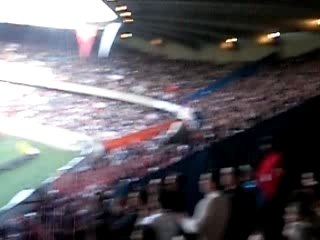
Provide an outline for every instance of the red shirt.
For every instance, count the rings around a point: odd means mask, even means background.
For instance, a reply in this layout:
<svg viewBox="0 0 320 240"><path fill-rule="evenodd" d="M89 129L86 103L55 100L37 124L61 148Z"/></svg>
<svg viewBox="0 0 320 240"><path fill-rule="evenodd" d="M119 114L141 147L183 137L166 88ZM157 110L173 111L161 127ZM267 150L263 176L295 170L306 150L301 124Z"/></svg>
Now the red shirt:
<svg viewBox="0 0 320 240"><path fill-rule="evenodd" d="M282 154L277 152L271 152L265 156L261 163L257 169L256 175L257 181L267 200L268 200L272 199L277 189L281 179L282 175L282 163L283 161Z"/></svg>

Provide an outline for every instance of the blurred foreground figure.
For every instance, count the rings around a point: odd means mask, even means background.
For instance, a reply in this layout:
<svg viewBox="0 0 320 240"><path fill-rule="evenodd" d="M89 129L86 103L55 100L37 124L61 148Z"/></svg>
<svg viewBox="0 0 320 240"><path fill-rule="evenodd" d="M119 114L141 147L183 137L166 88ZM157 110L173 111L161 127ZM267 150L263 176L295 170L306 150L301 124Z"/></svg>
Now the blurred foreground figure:
<svg viewBox="0 0 320 240"><path fill-rule="evenodd" d="M243 190L251 204L252 204L250 213L252 214L252 223L251 227L252 227L250 231L260 231L262 226L261 225L261 216L263 209L265 206L265 200L263 192L262 192L260 187L258 184L257 180L254 179L254 173L252 167L249 165L243 165L239 167L240 181L242 190Z"/></svg>
<svg viewBox="0 0 320 240"><path fill-rule="evenodd" d="M265 201L271 201L276 193L279 186L282 178L283 176L283 157L281 153L275 151L271 151L263 158L260 164L257 169L256 174L258 183L263 192L265 199Z"/></svg>
<svg viewBox="0 0 320 240"><path fill-rule="evenodd" d="M310 194L315 198L317 193L319 190L319 184L315 177L314 173L312 172L301 173L301 180L300 178L301 183L301 187L302 191L303 191Z"/></svg>
<svg viewBox="0 0 320 240"><path fill-rule="evenodd" d="M185 203L186 198L185 193L183 189L185 183L185 179L183 175L179 174L172 174L165 177L164 182L166 189L167 189L172 192L173 196L172 209L177 213L184 213L186 209L186 201Z"/></svg>
<svg viewBox="0 0 320 240"><path fill-rule="evenodd" d="M255 233L251 235L250 236L248 239L249 240L264 240L264 238L262 234L260 233Z"/></svg>
<svg viewBox="0 0 320 240"><path fill-rule="evenodd" d="M142 240L171 240L176 238L178 239L181 235L181 229L177 217L172 208L172 204L174 200L174 196L173 192L165 188L161 188L159 192L159 201L161 209L152 213L152 214L145 218L139 223L142 230Z"/></svg>
<svg viewBox="0 0 320 240"><path fill-rule="evenodd" d="M285 219L285 225L282 233L284 237L285 237L289 240L316 240L320 239L319 232L319 216L317 216L315 209L315 204L313 196L309 193L301 191L296 193L292 201L288 205L285 210L284 221Z"/></svg>
<svg viewBox="0 0 320 240"><path fill-rule="evenodd" d="M128 205L128 196L130 187L128 182L119 187L115 194L115 198L112 204L111 209L111 218L109 223L111 224L110 229L111 236L108 236L109 239L120 240L129 240L134 228L137 217L137 213L136 209L132 208Z"/></svg>
<svg viewBox="0 0 320 240"><path fill-rule="evenodd" d="M242 240L247 240L249 236L254 230L255 214L256 199L252 198L252 195L245 191L240 185L239 172L237 169L229 167L231 168L224 168L220 170L221 183L224 188L224 191L229 203L230 212L229 217L227 224L225 238L227 240L235 240L233 239Z"/></svg>
<svg viewBox="0 0 320 240"><path fill-rule="evenodd" d="M264 201L264 196L256 179L254 179L254 173L252 167L249 165L244 165L239 167L240 174L240 178L241 186L245 191L249 192L254 195L255 195L257 207L259 208L263 207L265 200Z"/></svg>
<svg viewBox="0 0 320 240"><path fill-rule="evenodd" d="M229 214L228 202L218 189L219 176L218 173L212 172L212 173L201 174L199 181L199 187L202 193L205 194L204 198L197 204L192 218L183 219L181 224L184 232L188 234L198 234L198 239L205 240L222 240L224 236L225 229Z"/></svg>

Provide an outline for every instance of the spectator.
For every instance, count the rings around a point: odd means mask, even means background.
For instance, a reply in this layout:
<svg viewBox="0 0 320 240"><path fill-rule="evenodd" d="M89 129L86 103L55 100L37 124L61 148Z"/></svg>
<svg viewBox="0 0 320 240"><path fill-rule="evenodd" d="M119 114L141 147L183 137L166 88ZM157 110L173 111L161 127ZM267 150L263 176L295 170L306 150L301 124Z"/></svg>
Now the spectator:
<svg viewBox="0 0 320 240"><path fill-rule="evenodd" d="M145 218L141 223L143 226L143 240L171 240L176 237L181 236L182 233L176 216L171 208L173 199L173 192L164 188L161 188L159 194L159 200L161 208L160 211L158 211Z"/></svg>
<svg viewBox="0 0 320 240"><path fill-rule="evenodd" d="M118 188L119 191L116 191L116 196L113 203L112 207L112 211L111 230L111 239L124 240L129 240L132 233L133 232L135 223L137 218L137 214L136 209L129 208L127 204L129 189L129 183L126 182Z"/></svg>
<svg viewBox="0 0 320 240"><path fill-rule="evenodd" d="M148 193L146 189L141 189L138 194L138 204L139 212L139 216L143 218L149 215L148 198Z"/></svg>
<svg viewBox="0 0 320 240"><path fill-rule="evenodd" d="M148 188L148 202L150 211L154 212L160 209L159 200L159 194L161 182L161 179L154 179L150 181L147 188Z"/></svg>
<svg viewBox="0 0 320 240"><path fill-rule="evenodd" d="M184 213L186 210L186 202L184 190L185 179L183 175L179 174L172 174L165 177L164 184L165 182L165 187L170 191L172 191L173 197L172 207L175 212L180 213Z"/></svg>
<svg viewBox="0 0 320 240"><path fill-rule="evenodd" d="M285 225L283 231L283 235L289 240L313 240L318 239L315 232L315 222L316 218L315 213L312 208L313 204L313 199L311 195L307 193L303 192L298 192L292 201L288 205L285 210L285 214L284 217L285 221Z"/></svg>
<svg viewBox="0 0 320 240"><path fill-rule="evenodd" d="M254 175L252 167L249 165L239 166L240 174L240 179L241 185L244 190L250 194L251 194L254 196L252 197L256 199L256 206L257 210L262 208L264 204L264 197L262 192L257 182L254 178Z"/></svg>
<svg viewBox="0 0 320 240"><path fill-rule="evenodd" d="M283 154L277 151L270 151L265 155L260 164L258 168L256 173L259 185L262 190L265 197L266 201L270 201L274 198L273 197L277 191L282 179L283 175Z"/></svg>
<svg viewBox="0 0 320 240"><path fill-rule="evenodd" d="M252 206L255 206L255 203L250 196L240 187L239 170L232 168L224 168L220 170L221 176L221 182L224 188L224 191L229 201L230 213L226 229L226 240L235 240L233 239L242 240L247 240L247 239L254 229L253 224L255 216L252 209Z"/></svg>
<svg viewBox="0 0 320 240"><path fill-rule="evenodd" d="M308 192L314 196L315 196L319 186L319 184L315 177L313 172L307 172L302 174L301 175L301 186L303 191Z"/></svg>
<svg viewBox="0 0 320 240"><path fill-rule="evenodd" d="M253 177L254 177L253 171L250 165L244 165L239 167L240 175L241 188L242 188L248 199L251 203L251 209L250 213L252 213L252 229L251 231L259 229L261 223L259 218L261 214L265 202L263 194L259 186L256 181Z"/></svg>
<svg viewBox="0 0 320 240"><path fill-rule="evenodd" d="M222 240L224 236L224 232L228 217L229 213L228 204L226 198L221 193L218 189L219 183L219 178L217 172L210 172L212 173L201 174L199 181L199 185L201 192L206 195L196 206L194 214L192 218L183 219L181 223L183 229L186 233L193 234L197 234L199 239L214 240Z"/></svg>

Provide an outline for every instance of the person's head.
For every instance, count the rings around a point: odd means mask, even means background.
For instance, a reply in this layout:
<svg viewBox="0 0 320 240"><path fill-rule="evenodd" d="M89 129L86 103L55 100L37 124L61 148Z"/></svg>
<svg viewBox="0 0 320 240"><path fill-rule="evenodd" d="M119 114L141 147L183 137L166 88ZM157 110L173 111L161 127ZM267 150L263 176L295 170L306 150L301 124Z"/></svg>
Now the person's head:
<svg viewBox="0 0 320 240"><path fill-rule="evenodd" d="M199 188L202 193L206 194L211 192L217 190L219 183L219 177L216 171L212 171L212 172L201 174L200 178L199 179Z"/></svg>
<svg viewBox="0 0 320 240"><path fill-rule="evenodd" d="M154 195L152 194L157 194L159 190L161 183L161 179L152 179L148 184L147 190L149 194Z"/></svg>
<svg viewBox="0 0 320 240"><path fill-rule="evenodd" d="M130 209L137 209L139 206L139 193L137 192L131 192L128 196L128 200L127 204Z"/></svg>
<svg viewBox="0 0 320 240"><path fill-rule="evenodd" d="M316 180L313 172L305 172L307 173L302 173L301 176L301 180L300 178L301 184L301 186L305 188L312 188L316 186L317 184L318 186L318 181Z"/></svg>
<svg viewBox="0 0 320 240"><path fill-rule="evenodd" d="M252 180L253 176L253 174L252 167L249 165L243 165L239 167L240 177L240 181L243 182L249 181Z"/></svg>
<svg viewBox="0 0 320 240"><path fill-rule="evenodd" d="M148 205L148 193L146 189L141 189L138 194L138 203L141 209L141 207L147 207Z"/></svg>
<svg viewBox="0 0 320 240"><path fill-rule="evenodd" d="M164 182L164 183L167 188L171 190L180 191L182 189L185 180L183 175L176 173L175 174L171 174L165 177Z"/></svg>
<svg viewBox="0 0 320 240"><path fill-rule="evenodd" d="M226 168L222 168L220 171L220 182L222 186L226 189L236 188L237 187L239 183L239 179L238 174L239 176L237 169L230 167Z"/></svg>
<svg viewBox="0 0 320 240"><path fill-rule="evenodd" d="M311 221L315 218L316 214L308 203L304 202L293 202L289 204L285 209L284 219L286 223L289 223L301 221L313 222Z"/></svg>
<svg viewBox="0 0 320 240"><path fill-rule="evenodd" d="M162 187L159 191L158 200L162 209L169 210L173 210L174 205L173 192L169 190L164 187Z"/></svg>
<svg viewBox="0 0 320 240"><path fill-rule="evenodd" d="M167 189L174 190L176 187L176 181L177 175L173 174L171 175L169 175L164 178L164 184Z"/></svg>
<svg viewBox="0 0 320 240"><path fill-rule="evenodd" d="M301 191L298 191L294 193L290 202L286 208L284 218L286 222L305 221L310 221L315 217L315 213L313 208L314 204L314 199L312 195L310 193Z"/></svg>
<svg viewBox="0 0 320 240"><path fill-rule="evenodd" d="M161 181L161 179L152 179L148 184L146 187L146 190L148 194L148 207L150 210L154 210L159 209L159 192L162 186Z"/></svg>
<svg viewBox="0 0 320 240"><path fill-rule="evenodd" d="M125 180L126 181L120 181L118 185L118 186L114 192L114 198L113 205L114 205L123 210L124 209L126 208L128 201L128 196L130 192L131 187L130 182Z"/></svg>
<svg viewBox="0 0 320 240"><path fill-rule="evenodd" d="M299 220L299 214L298 205L294 203L290 203L285 209L284 218L285 222L288 223L295 222Z"/></svg>

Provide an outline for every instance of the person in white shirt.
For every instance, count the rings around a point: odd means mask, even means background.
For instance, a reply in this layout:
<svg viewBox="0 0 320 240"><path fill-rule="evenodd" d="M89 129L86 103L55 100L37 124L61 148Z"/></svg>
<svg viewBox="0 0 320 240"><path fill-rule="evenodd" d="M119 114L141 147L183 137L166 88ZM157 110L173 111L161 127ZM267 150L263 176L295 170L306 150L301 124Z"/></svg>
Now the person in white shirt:
<svg viewBox="0 0 320 240"><path fill-rule="evenodd" d="M188 234L198 234L198 239L205 240L219 240L223 239L225 226L229 215L228 210L229 210L228 203L226 199L218 189L219 174L215 172L210 173L202 174L199 180L199 187L201 192L205 194L204 198L199 201L195 208L194 215L190 218L184 218L181 222L181 226L184 232Z"/></svg>
<svg viewBox="0 0 320 240"><path fill-rule="evenodd" d="M163 187L159 191L159 202L161 206L161 209L157 211L146 217L139 223L142 230L142 240L166 240L181 239L181 231L180 226L175 213L172 208L172 204L174 196L173 191L172 191Z"/></svg>

